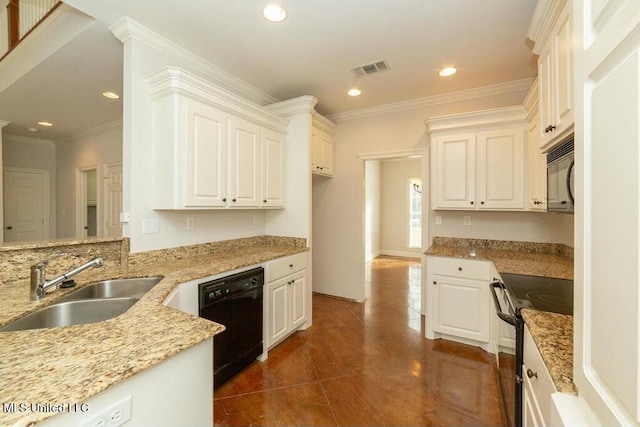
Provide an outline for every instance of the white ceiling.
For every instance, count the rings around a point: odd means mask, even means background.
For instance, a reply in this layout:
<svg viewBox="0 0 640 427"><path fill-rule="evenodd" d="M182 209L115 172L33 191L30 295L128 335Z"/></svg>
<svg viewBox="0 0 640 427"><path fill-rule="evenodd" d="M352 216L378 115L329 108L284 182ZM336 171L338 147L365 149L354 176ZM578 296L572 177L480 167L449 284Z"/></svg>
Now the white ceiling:
<svg viewBox="0 0 640 427"><path fill-rule="evenodd" d="M261 9L274 0L191 0L177 3L173 0L156 0L152 2L124 0L68 0L69 4L110 24L125 16L184 47L204 59L280 100L311 94L320 100L315 109L326 115L528 78L536 76L535 59L525 35L536 4L533 0L278 0L288 10L288 19L281 23L269 23L262 18ZM14 92L21 93L27 87L38 87L50 101L30 104L55 110L78 95L88 100L88 86L96 86L98 77L121 88L122 54L114 38L103 29L102 40L97 29L91 41L89 33L65 48L66 55L60 58L63 73L56 79L60 86L46 86L39 83L44 76L35 74ZM351 72L351 68L378 60L387 60L390 71L357 79ZM440 67L455 65L459 71L454 77L442 78L437 74ZM92 111L83 108L72 115L75 121L91 121ZM6 120L7 109L4 92L0 97L0 119ZM347 97L346 90L356 86L364 92L357 98ZM88 105L111 107L103 98ZM111 47L96 57L96 45ZM49 98L51 92L64 93L63 98ZM77 67L71 59L84 65Z"/></svg>

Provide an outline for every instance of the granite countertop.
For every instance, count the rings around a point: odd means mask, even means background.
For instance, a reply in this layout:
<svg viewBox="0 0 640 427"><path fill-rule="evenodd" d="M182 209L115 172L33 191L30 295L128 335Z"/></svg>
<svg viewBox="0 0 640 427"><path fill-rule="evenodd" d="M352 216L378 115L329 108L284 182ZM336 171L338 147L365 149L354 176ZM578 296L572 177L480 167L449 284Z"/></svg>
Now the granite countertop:
<svg viewBox="0 0 640 427"><path fill-rule="evenodd" d="M58 290L39 301L29 301L29 280L20 280L0 285L0 325L4 325L44 306L52 304L65 295L87 284L106 279L157 276L164 277L158 284L126 312L118 317L97 323L65 327L0 333L0 402L30 403L35 402L83 402L111 386L178 353L183 350L207 339L224 330L222 325L164 306L163 302L175 287L181 283L268 261L277 258L306 251L306 247L271 244L258 244L222 252L193 256L178 260L161 260L151 258L126 267L92 269L74 277L78 286L70 290ZM0 425L24 426L43 420L55 413L41 413L0 412Z"/></svg>
<svg viewBox="0 0 640 427"><path fill-rule="evenodd" d="M499 272L551 277L573 280L573 258L570 250L566 252L562 245L518 242L444 238L435 238L434 243L425 253L426 255L484 260L492 261ZM573 316L527 309L522 311L522 315L541 354L544 362L558 391L577 394L577 389L573 381Z"/></svg>

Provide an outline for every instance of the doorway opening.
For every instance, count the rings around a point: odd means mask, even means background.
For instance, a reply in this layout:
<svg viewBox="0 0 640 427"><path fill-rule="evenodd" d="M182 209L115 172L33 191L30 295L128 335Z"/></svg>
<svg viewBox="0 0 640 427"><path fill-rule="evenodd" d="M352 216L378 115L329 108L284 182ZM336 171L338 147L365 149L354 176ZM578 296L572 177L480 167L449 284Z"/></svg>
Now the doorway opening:
<svg viewBox="0 0 640 427"><path fill-rule="evenodd" d="M95 237L100 236L98 226L101 222L101 216L97 180L98 182L98 169L96 165L79 168L77 171L76 190L76 237L83 238Z"/></svg>
<svg viewBox="0 0 640 427"><path fill-rule="evenodd" d="M427 160L426 151L416 150L411 152L393 153L363 157L365 181L364 226L365 298L371 298L372 262L380 258L398 257L418 261L407 270L411 281L419 283L420 287L413 287L407 300L408 308L416 310L420 314L424 314L424 277L421 273L424 261L423 254L427 237L425 209L427 193L425 189L427 180ZM378 265L393 265L393 263L378 263Z"/></svg>

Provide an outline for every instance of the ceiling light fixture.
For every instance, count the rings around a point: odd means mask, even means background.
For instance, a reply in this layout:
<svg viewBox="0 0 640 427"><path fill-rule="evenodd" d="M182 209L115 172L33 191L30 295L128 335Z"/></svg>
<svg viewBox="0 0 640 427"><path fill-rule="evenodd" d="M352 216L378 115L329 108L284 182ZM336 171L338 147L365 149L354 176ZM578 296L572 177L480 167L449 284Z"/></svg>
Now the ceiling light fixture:
<svg viewBox="0 0 640 427"><path fill-rule="evenodd" d="M50 122L44 121L40 121L37 123L41 126L47 127L51 127L54 125Z"/></svg>
<svg viewBox="0 0 640 427"><path fill-rule="evenodd" d="M102 93L103 96L110 99L118 99L121 97L116 93L108 91L106 91Z"/></svg>
<svg viewBox="0 0 640 427"><path fill-rule="evenodd" d="M346 93L350 96L355 97L361 95L362 91L356 88L352 88Z"/></svg>
<svg viewBox="0 0 640 427"><path fill-rule="evenodd" d="M284 8L280 6L275 4L271 4L263 9L263 15L268 21L273 22L281 22L285 20L287 16L287 12Z"/></svg>
<svg viewBox="0 0 640 427"><path fill-rule="evenodd" d="M457 69L454 67L445 67L447 68L443 68L439 73L440 76L445 77L451 76L457 72Z"/></svg>

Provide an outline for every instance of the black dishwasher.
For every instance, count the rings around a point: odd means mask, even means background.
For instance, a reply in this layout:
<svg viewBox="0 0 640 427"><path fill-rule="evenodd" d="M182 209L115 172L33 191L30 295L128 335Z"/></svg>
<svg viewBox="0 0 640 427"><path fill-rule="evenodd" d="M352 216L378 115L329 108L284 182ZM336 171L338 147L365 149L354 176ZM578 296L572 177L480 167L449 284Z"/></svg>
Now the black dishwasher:
<svg viewBox="0 0 640 427"><path fill-rule="evenodd" d="M199 316L224 325L227 329L214 337L214 388L219 386L250 364L262 353L263 331L263 298L264 268L258 268L211 281L199 284Z"/></svg>

